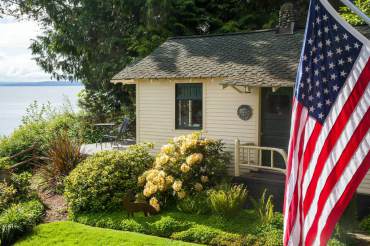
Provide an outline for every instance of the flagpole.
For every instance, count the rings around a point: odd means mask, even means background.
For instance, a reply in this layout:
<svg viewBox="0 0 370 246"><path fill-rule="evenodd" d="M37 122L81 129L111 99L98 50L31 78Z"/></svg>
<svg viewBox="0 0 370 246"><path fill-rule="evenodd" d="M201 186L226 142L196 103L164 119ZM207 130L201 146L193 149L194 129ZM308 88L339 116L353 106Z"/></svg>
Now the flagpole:
<svg viewBox="0 0 370 246"><path fill-rule="evenodd" d="M349 8L355 13L361 17L369 26L370 24L370 17L369 17L365 14L355 5L350 1L348 0L340 0L341 2Z"/></svg>

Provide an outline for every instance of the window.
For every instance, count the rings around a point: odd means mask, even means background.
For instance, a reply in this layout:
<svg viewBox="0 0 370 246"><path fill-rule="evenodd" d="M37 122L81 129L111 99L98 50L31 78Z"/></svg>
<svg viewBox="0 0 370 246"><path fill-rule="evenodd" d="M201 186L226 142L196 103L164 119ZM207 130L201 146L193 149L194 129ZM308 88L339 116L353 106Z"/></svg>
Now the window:
<svg viewBox="0 0 370 246"><path fill-rule="evenodd" d="M291 100L290 96L286 95L274 95L270 94L268 97L267 101L268 103L267 112L272 114L285 115L289 114L290 112L290 108Z"/></svg>
<svg viewBox="0 0 370 246"><path fill-rule="evenodd" d="M197 130L202 129L202 83L182 83L180 84L176 84L176 129L193 129Z"/></svg>

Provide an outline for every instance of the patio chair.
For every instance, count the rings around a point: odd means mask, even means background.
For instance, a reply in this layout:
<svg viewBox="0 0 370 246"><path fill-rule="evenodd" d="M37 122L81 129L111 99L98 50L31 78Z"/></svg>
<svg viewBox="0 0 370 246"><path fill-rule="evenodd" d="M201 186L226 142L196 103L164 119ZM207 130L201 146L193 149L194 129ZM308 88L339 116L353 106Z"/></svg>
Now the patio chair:
<svg viewBox="0 0 370 246"><path fill-rule="evenodd" d="M125 143L125 139L123 139L123 137L128 131L130 121L129 118L125 117L123 120L123 121L119 126L118 128L114 129L107 134L103 135L101 140L101 144L104 142L108 142L112 145L111 146L115 145L119 145L120 143L124 144Z"/></svg>

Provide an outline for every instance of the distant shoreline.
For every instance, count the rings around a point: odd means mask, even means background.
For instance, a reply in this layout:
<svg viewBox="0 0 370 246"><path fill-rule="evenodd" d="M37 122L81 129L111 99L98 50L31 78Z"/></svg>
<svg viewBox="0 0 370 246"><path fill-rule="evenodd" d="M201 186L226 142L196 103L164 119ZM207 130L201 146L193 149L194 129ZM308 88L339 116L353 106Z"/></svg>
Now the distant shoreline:
<svg viewBox="0 0 370 246"><path fill-rule="evenodd" d="M83 86L83 84L78 82L57 81L56 81L45 81L41 82L0 82L0 87L21 87L19 86L26 87L34 87L57 86Z"/></svg>

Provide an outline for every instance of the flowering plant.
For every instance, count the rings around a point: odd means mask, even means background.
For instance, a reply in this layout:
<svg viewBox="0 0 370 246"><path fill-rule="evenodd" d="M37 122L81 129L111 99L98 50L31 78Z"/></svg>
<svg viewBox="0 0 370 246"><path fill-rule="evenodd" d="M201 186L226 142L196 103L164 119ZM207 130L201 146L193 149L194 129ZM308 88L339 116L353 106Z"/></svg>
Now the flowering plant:
<svg viewBox="0 0 370 246"><path fill-rule="evenodd" d="M174 197L181 200L190 195L198 193L216 184L226 172L226 165L229 160L229 154L223 151L223 146L222 141L203 138L201 133L193 133L188 135L174 138L167 144L163 146L156 157L152 168L144 172L138 179L138 183L143 189L143 195L150 200L150 204L159 211L160 205L164 205L168 199Z"/></svg>

